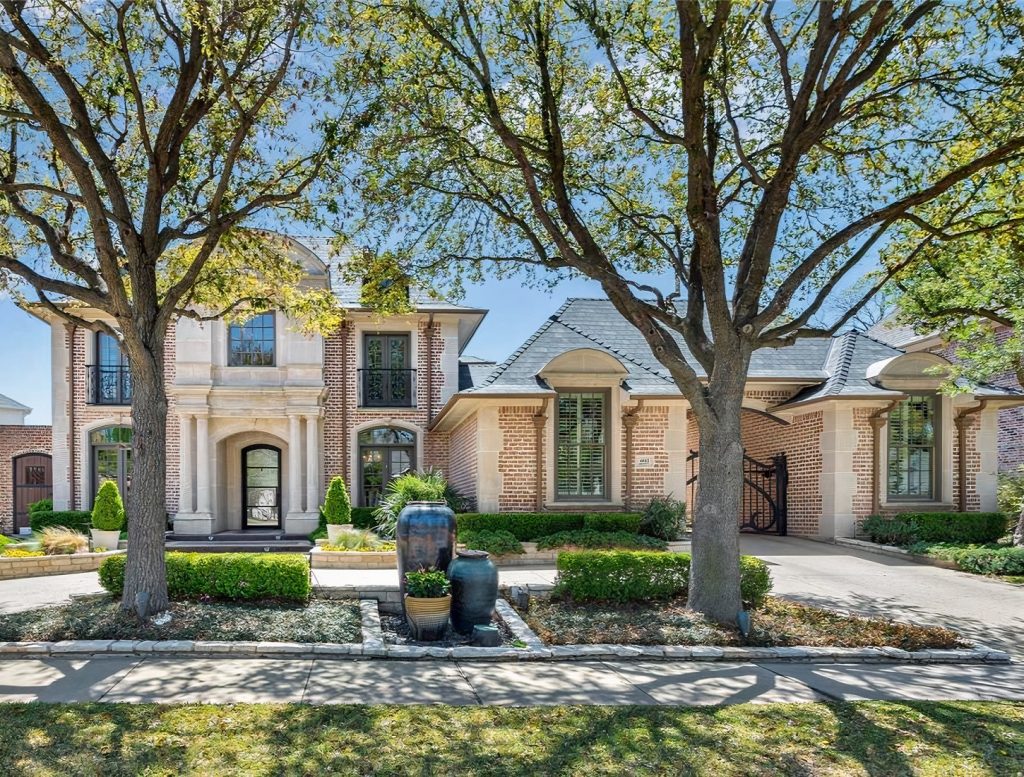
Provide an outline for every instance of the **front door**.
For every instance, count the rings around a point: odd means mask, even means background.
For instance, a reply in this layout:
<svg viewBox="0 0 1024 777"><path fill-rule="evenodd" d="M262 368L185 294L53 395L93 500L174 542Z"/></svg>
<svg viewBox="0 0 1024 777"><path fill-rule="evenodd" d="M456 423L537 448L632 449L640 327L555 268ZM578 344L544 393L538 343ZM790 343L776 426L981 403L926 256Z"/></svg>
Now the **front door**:
<svg viewBox="0 0 1024 777"><path fill-rule="evenodd" d="M364 506L371 507L377 506L388 483L394 478L412 469L414 449L409 447L362 446L361 451L362 491Z"/></svg>
<svg viewBox="0 0 1024 777"><path fill-rule="evenodd" d="M281 454L278 448L265 445L249 446L242 451L243 513L243 528L281 528Z"/></svg>
<svg viewBox="0 0 1024 777"><path fill-rule="evenodd" d="M28 506L38 501L52 497L52 467L51 456L46 454L24 454L13 459L14 509L14 519L13 528L16 533L21 529L29 526Z"/></svg>

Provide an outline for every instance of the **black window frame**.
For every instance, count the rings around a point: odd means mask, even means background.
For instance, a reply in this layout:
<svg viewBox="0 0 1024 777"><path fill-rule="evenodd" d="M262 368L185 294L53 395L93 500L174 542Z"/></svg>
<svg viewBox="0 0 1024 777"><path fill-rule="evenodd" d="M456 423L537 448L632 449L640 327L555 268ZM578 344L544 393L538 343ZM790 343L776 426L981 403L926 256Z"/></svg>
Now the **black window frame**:
<svg viewBox="0 0 1024 777"><path fill-rule="evenodd" d="M116 482L122 499L127 503L134 463L129 464L129 458L133 458L134 436L133 427L115 424L109 424L89 431L89 451L91 466L91 500L90 504L94 504L101 484L98 479L98 471L99 451L104 450L115 450L118 454ZM93 435L109 430L119 430L118 437L124 437L123 432L128 431L129 442L118 439L107 442L94 442Z"/></svg>
<svg viewBox="0 0 1024 777"><path fill-rule="evenodd" d="M94 363L87 365L88 379L87 404L98 405L127 406L132 404L132 386L130 366L128 358L117 338L104 331L97 331L94 335L93 343L94 349Z"/></svg>
<svg viewBox="0 0 1024 777"><path fill-rule="evenodd" d="M601 389L578 387L558 388L555 401L552 460L553 464L553 494L555 502L607 502L611 500L611 452L612 433L611 424L611 391L606 388ZM602 399L603 462L602 477L602 491L601 495L589 494L565 494L560 492L559 484L560 468L559 450L560 446L559 431L561 416L561 400L568 395L581 397L584 395L600 395ZM578 443L575 447L579 449L583 443Z"/></svg>
<svg viewBox="0 0 1024 777"><path fill-rule="evenodd" d="M277 338L276 311L266 311L250 317L246 322L233 322L228 325L227 340L227 359L226 363L228 367L253 368L276 367ZM261 334L259 343L266 343L266 331L269 330L271 347L269 364L264 361L254 362L254 356L266 357L266 351L260 350L235 348L236 339L240 346L246 343L245 336L250 330L258 330ZM265 323L256 324L257 321L269 321L269 326ZM243 356L251 357L247 360L242 359Z"/></svg>
<svg viewBox="0 0 1024 777"><path fill-rule="evenodd" d="M414 362L413 351L414 341L410 331L384 331L382 332L363 332L361 347L362 367L359 371L359 407L374 408L394 407L399 408L413 408L417 406L417 394L416 369L412 366ZM389 358L390 348L389 340L398 339L404 341L403 358L403 367L391 367ZM376 339L383 340L382 357L385 366L371 366L370 351L371 342Z"/></svg>
<svg viewBox="0 0 1024 777"><path fill-rule="evenodd" d="M361 507L375 507L368 503L365 473L364 451L377 449L388 452L392 450L402 450L409 454L410 467L408 471L415 471L417 461L417 448L419 441L419 435L415 432L406 428L383 424L359 430L356 435L356 445L358 461L359 482L359 490L358 499ZM398 439L397 435L395 440L362 440L363 436L378 430L384 430L411 436L411 441ZM395 473L391 471L391 461L389 456L382 457L381 490L382 496L388 484L392 479L403 473Z"/></svg>
<svg viewBox="0 0 1024 777"><path fill-rule="evenodd" d="M243 448L241 452L241 500L242 520L241 529L246 530L257 530L261 529L278 530L282 529L284 516L283 503L282 475L284 462L281 448L267 443L257 443ZM250 487L248 483L248 454L257 450L268 450L276 454L277 458L276 474L277 474L276 495L277 523L273 526L262 524L249 526L249 514L248 491Z"/></svg>
<svg viewBox="0 0 1024 777"><path fill-rule="evenodd" d="M942 402L940 395L931 391L916 391L907 393L907 397L887 414L885 476L886 501L896 503L929 503L938 501L941 493L940 475ZM927 495L892 492L892 473L894 441L893 437L894 427L893 420L896 413L913 402L919 402L924 399L930 403L930 421L932 425L931 445L900 443L898 447L905 450L908 458L913 451L930 450L929 488Z"/></svg>

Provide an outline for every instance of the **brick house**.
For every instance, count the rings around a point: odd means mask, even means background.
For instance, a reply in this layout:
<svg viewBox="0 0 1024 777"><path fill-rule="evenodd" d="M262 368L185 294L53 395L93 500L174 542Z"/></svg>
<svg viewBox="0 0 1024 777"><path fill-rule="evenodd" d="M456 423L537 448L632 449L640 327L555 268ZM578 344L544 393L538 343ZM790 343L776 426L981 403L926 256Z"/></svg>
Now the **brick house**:
<svg viewBox="0 0 1024 777"><path fill-rule="evenodd" d="M269 312L242 323L178 321L165 349L169 404L167 499L175 534L195 536L259 528L303 535L315 529L326 482L336 474L346 478L355 505L374 505L390 477L409 468L440 467L480 511L638 509L655 496L690 498L699 481L698 432L681 395L639 334L604 300L571 299L501 365L462 356L486 311L429 299L412 289L410 314L382 318L360 304L361 288L344 282L337 268L353 256L333 256L325 239L291 238L293 255L306 270L305 283L328 286L346 312L345 322L329 336L304 336L279 313ZM880 510L986 508L995 504L996 408L1023 400L1017 392L991 386L954 398L937 395L932 368L947 363L938 355L905 352L853 332L838 337L802 340L789 348L759 351L752 362L744 422L751 496L741 519L760 529L784 529L764 516L785 503L789 533L829 537L852 534L854 518ZM53 374L53 495L55 509L88 509L100 482L113 478L126 490L131 479L131 387L127 364L113 337L51 319ZM100 313L78 308L78 316L93 321ZM778 477L784 466L789 486Z"/></svg>
<svg viewBox="0 0 1024 777"><path fill-rule="evenodd" d="M52 478L51 463L51 427L43 425L29 425L24 422L32 409L0 393L0 533L15 533L28 528L27 505L51 495Z"/></svg>

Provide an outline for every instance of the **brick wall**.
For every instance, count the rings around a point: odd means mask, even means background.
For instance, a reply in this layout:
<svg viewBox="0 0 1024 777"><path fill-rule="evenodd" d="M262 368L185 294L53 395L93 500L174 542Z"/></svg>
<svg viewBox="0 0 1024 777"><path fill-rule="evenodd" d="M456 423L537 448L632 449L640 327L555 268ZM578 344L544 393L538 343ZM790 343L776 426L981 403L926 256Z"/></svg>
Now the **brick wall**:
<svg viewBox="0 0 1024 777"><path fill-rule="evenodd" d="M543 493L545 486L543 475L538 485L536 474L536 430L532 419L538 410L534 407L504 406L499 408L498 422L502 437L502 447L498 457L498 468L501 475L501 488L499 496L499 511L531 511L536 509L538 489Z"/></svg>
<svg viewBox="0 0 1024 777"><path fill-rule="evenodd" d="M478 470L478 449L477 442L478 422L475 414L450 433L449 440L449 467L448 472L449 482L464 496L476 504L478 500L477 482Z"/></svg>
<svg viewBox="0 0 1024 777"><path fill-rule="evenodd" d="M665 479L669 469L669 459L667 445L669 410L668 406L652 406L646 405L635 411L636 422L632 432L632 457L633 463L628 480L628 492L624 494L626 510L641 509L652 499L665 497ZM620 450L624 453L621 465L621 481L626 489L628 463L627 457L626 428L623 423ZM653 465L649 468L639 468L635 465L640 457L647 457ZM680 483L673 492L678 498L682 498L684 484Z"/></svg>
<svg viewBox="0 0 1024 777"><path fill-rule="evenodd" d="M428 411L427 362L432 361L432 388L429 399L435 415L440 409L445 376L442 370L442 357L444 346L440 324L433 324L432 348L428 342L428 325L425 321L418 325L416 362L417 394L415 408L387 409L358 407L358 352L362 347L356 327L347 321L325 339L324 380L328 392L324 422L324 483L335 475L342 475L352 492L359 471L352 472L350 445L354 445L354 429L379 426L410 424L422 429L428 426ZM422 446L424 465L446 470L448 466L448 438L446 434L430 432L418 435L417 445Z"/></svg>
<svg viewBox="0 0 1024 777"><path fill-rule="evenodd" d="M0 532L8 533L13 530L14 499L13 494L13 458L25 453L51 453L51 427L39 425L0 425Z"/></svg>
<svg viewBox="0 0 1024 777"><path fill-rule="evenodd" d="M856 487L852 501L852 510L855 517L861 518L871 514L872 510L872 462L874 454L873 432L869 420L872 414L877 412L877 408L867 407L858 407L853 409L853 426L856 433L856 447L852 457L853 471L856 476ZM879 488L883 488L885 473L880 467L879 476Z"/></svg>

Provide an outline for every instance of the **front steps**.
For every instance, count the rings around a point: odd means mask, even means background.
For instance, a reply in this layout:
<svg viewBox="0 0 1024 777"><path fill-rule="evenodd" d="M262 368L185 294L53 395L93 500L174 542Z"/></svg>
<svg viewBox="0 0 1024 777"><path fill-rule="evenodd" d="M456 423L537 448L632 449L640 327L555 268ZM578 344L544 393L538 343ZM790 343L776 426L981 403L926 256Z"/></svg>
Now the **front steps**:
<svg viewBox="0 0 1024 777"><path fill-rule="evenodd" d="M304 535L287 534L283 530L269 529L256 529L244 531L229 531L219 532L212 535L184 535L168 532L165 536L165 548L169 551L196 552L289 552L308 553L313 547L313 543Z"/></svg>

